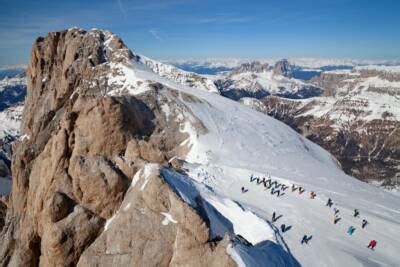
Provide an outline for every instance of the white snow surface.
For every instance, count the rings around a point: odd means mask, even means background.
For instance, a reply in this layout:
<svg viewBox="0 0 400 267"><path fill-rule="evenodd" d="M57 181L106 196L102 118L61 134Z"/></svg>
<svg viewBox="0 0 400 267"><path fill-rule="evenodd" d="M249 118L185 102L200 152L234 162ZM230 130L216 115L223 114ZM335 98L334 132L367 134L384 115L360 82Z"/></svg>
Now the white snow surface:
<svg viewBox="0 0 400 267"><path fill-rule="evenodd" d="M158 170L159 166L156 164L149 163L144 166L144 168L136 172L136 173L132 179L130 187L135 187L140 180L142 176L144 181L141 184L140 190L142 191L145 190L147 184L149 180L151 175L153 174Z"/></svg>
<svg viewBox="0 0 400 267"><path fill-rule="evenodd" d="M23 109L23 105L21 105L17 106L11 107L1 112L0 113L0 139L2 139L7 136L18 136L20 127L22 113Z"/></svg>
<svg viewBox="0 0 400 267"><path fill-rule="evenodd" d="M162 225L169 225L171 223L176 224L177 222L172 216L171 214L163 212L160 213L165 217L162 222Z"/></svg>
<svg viewBox="0 0 400 267"><path fill-rule="evenodd" d="M154 72L163 77L181 84L207 91L214 93L219 93L219 91L212 80L207 78L204 76L191 72L185 71L168 64L153 60L142 55L140 55L140 62L146 65Z"/></svg>
<svg viewBox="0 0 400 267"><path fill-rule="evenodd" d="M208 130L206 134L198 135L187 114L182 114L183 118L181 128L185 131L195 131L190 136L191 151L186 158L187 175L180 174L168 169L162 169L163 177L184 201L193 207L198 208L199 198L210 222L210 237L222 236L226 233L230 234L234 243L226 250L240 266L398 266L400 259L400 197L357 180L343 173L329 153L301 136L281 122L238 103L215 94L189 87L161 77L146 65L139 63L131 63L126 67L133 69L136 80L159 82L169 87L197 97L202 102L182 102L204 125ZM301 195L288 189L282 197L271 195L263 186L249 180L252 174L258 177L269 176L274 180L289 186L294 184L303 186L307 191ZM333 224L333 209L324 206L328 198L332 198L335 207L339 208L341 219L337 225ZM366 247L371 239L377 240L378 244L374 252ZM303 245L299 242L304 235L313 236L308 245ZM275 224L270 221L273 211L282 216ZM346 234L347 229L351 224L357 229L352 237ZM282 223L292 228L282 234L279 228ZM233 234L240 235L254 245L248 246ZM368 219L369 223L365 229L360 228L362 218ZM361 212L360 219L352 216L355 207ZM317 195L316 199L310 199L309 191L315 191ZM242 186L249 190L246 194L241 192Z"/></svg>

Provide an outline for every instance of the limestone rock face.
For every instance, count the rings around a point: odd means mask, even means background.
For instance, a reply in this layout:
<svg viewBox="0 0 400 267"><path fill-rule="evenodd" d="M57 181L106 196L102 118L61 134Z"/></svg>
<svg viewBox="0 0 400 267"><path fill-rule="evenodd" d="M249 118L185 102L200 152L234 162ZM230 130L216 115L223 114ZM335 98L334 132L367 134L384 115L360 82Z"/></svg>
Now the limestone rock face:
<svg viewBox="0 0 400 267"><path fill-rule="evenodd" d="M6 214L7 207L3 200L1 198L0 201L0 231L1 231L4 225L4 222Z"/></svg>
<svg viewBox="0 0 400 267"><path fill-rule="evenodd" d="M179 199L176 195L162 179L155 164L148 164L135 175L135 181L127 192L119 210L107 223L105 230L83 254L77 266L234 266L233 261L226 253L227 240L222 241L215 247L208 241L209 237L207 225L195 211Z"/></svg>
<svg viewBox="0 0 400 267"><path fill-rule="evenodd" d="M0 203L0 266L75 266L78 262L82 266L138 265L154 266L185 265L202 266L209 265L216 266L233 265L225 251L227 242L221 242L213 251L208 243L208 228L201 218L181 201L162 180L158 174L154 174L143 192L131 187L132 177L149 162L164 165L173 157L187 153L188 147L180 144L187 138L187 134L180 131L178 122L167 117L160 107L167 103L177 106L183 95L155 84L151 90L137 97L130 95L110 96L106 93L111 90L108 79L113 76L110 65L137 59L118 37L108 32L96 30L71 29L66 31L51 33L45 38L39 37L33 46L27 77L28 89L22 120L22 134L26 136L13 144L12 173L13 177L12 192L6 204ZM179 223L164 225L161 212L170 212ZM115 215L115 222L106 231L103 225ZM120 205L126 206L129 202L132 207L128 215ZM200 132L205 130L200 123L196 123ZM120 230L115 225L124 225Z"/></svg>

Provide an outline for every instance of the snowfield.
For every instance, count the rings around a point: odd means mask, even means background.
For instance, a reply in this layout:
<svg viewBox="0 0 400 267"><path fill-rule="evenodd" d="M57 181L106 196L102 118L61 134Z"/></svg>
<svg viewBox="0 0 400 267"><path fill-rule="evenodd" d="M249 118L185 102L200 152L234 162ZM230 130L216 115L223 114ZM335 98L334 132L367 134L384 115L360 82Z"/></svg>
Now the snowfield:
<svg viewBox="0 0 400 267"><path fill-rule="evenodd" d="M233 242L227 248L227 253L241 266L400 266L400 197L359 181L343 173L329 153L301 136L284 124L268 116L216 94L184 85L160 76L145 64L133 61L123 67L130 76L125 79L135 81L129 90L129 94L141 94L153 82L159 82L170 88L196 97L201 101L187 101L180 97L181 103L193 113L183 115L181 130L189 133L187 143L192 147L185 160L186 175L178 173L170 169L161 169L162 175L180 197L195 209L200 208L197 199L201 199L202 206L210 222L211 238L217 238L229 234ZM251 174L261 179L270 177L272 181L289 186L284 192L281 188L281 196L271 195L270 190L260 183L250 181ZM206 134L197 134L190 116L194 116L203 123L208 130ZM292 184L307 189L303 194L291 191ZM368 242L373 239L377 240L377 246L374 251L367 248ZM164 223L177 223L170 214L165 214ZM334 208L339 209L340 221L334 225ZM300 244L303 235L312 236L308 244ZM350 237L346 232L351 225L357 229ZM273 211L281 216L275 223L271 220ZM369 223L365 229L361 229L361 221L365 218ZM176 106L162 107L166 113L170 113ZM329 197L335 204L330 208L325 205ZM353 217L353 209L359 209L360 218ZM308 194L313 190L318 195L312 200ZM285 224L288 230L282 234L281 224ZM115 95L120 92L114 91L110 95ZM248 191L242 194L242 187Z"/></svg>

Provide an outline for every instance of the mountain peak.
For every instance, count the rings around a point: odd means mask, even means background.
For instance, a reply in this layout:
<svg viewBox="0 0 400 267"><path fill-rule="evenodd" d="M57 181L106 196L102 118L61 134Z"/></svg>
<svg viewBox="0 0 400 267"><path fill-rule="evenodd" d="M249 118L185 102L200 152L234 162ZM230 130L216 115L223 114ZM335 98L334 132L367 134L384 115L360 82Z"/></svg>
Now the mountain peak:
<svg viewBox="0 0 400 267"><path fill-rule="evenodd" d="M261 63L258 61L253 61L251 62L243 63L239 66L235 68L230 72L233 74L235 74L249 72L263 72L268 70L269 68L269 67L268 63Z"/></svg>
<svg viewBox="0 0 400 267"><path fill-rule="evenodd" d="M291 77L292 75L293 67L289 62L287 59L283 59L276 62L273 68L273 71L275 75L281 75L287 77Z"/></svg>

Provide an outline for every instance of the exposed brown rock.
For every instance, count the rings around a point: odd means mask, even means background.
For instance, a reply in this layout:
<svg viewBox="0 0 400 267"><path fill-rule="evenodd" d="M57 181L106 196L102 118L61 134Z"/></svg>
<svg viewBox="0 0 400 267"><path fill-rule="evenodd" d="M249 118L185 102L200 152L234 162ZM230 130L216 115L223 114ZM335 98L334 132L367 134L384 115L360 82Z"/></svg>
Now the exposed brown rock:
<svg viewBox="0 0 400 267"><path fill-rule="evenodd" d="M63 193L59 192L56 192L53 197L52 201L50 203L49 208L49 212L50 218L52 222L56 222L64 218L70 213L71 213L75 204L73 200Z"/></svg>
<svg viewBox="0 0 400 267"><path fill-rule="evenodd" d="M72 266L76 264L82 252L88 247L90 243L94 241L103 227L104 219L80 206L76 206L73 211L65 219L53 224L48 224L48 229L44 230L41 236L41 247L40 266Z"/></svg>
<svg viewBox="0 0 400 267"><path fill-rule="evenodd" d="M179 199L176 195L160 177L158 172L155 168L148 177L142 169L139 173L137 182L129 189L119 210L109 223L107 228L83 254L77 266L231 266L235 265L226 252L227 240L219 242L214 249L209 242L208 227L195 211Z"/></svg>
<svg viewBox="0 0 400 267"><path fill-rule="evenodd" d="M7 207L3 200L1 198L0 201L0 231L1 231L4 225L4 221L6 216Z"/></svg>
<svg viewBox="0 0 400 267"><path fill-rule="evenodd" d="M281 61L276 62L273 68L273 73L277 75L281 75L287 77L291 77L292 75L293 67L289 62L289 61L285 59L279 60Z"/></svg>
<svg viewBox="0 0 400 267"><path fill-rule="evenodd" d="M22 121L22 132L28 137L19 140L14 144L12 166L13 178L12 193L7 204L7 212L0 236L0 266L75 266L79 261L82 266L134 263L162 266L176 265L211 266L231 265L231 259L225 254L226 241L212 251L207 243L208 228L200 217L180 200L156 173L144 192L132 188L126 193L134 175L149 161L165 165L172 157L185 155L190 147L181 144L189 135L180 131L180 122L167 117L159 107L167 102L171 107L171 116L175 116L174 112L182 112L185 107L180 105L181 93L165 89L161 84L138 97L126 96L112 97L107 95L110 86L104 78L109 74L109 62L122 62L135 57L118 37L109 33L95 30L88 32L76 28L61 32L51 33L45 38L38 38L33 47L28 72L28 91ZM150 212L146 216L136 209L117 220L124 228L104 231L105 221L111 218L122 204L129 201L136 207L146 208ZM160 223L162 211L170 212L180 221L179 225L166 227ZM193 115L192 123L200 132L206 132L205 128ZM0 219L4 217L4 208L0 206Z"/></svg>

